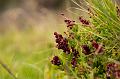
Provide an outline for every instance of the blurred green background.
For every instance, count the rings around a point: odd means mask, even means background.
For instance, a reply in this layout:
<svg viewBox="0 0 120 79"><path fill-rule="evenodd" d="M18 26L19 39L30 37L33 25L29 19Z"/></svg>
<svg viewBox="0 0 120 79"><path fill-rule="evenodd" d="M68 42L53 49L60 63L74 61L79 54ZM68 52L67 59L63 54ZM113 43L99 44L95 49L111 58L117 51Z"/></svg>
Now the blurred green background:
<svg viewBox="0 0 120 79"><path fill-rule="evenodd" d="M65 27L63 20L63 19L60 15L64 10L68 4L66 3L69 1L59 0L0 0L0 79L13 79L15 78L11 75L13 74L19 79L55 79L55 76L54 78L52 77L53 73L52 69L49 68L50 60L51 56L54 54L55 46L54 42L54 38L53 34L55 30L56 31L62 32Z"/></svg>

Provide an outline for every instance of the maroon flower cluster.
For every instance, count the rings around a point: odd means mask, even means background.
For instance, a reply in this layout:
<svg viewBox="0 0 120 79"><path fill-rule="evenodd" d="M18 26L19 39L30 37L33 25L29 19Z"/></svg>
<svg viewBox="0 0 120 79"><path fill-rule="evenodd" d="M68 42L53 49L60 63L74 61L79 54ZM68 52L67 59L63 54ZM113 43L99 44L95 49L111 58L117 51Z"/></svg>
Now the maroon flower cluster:
<svg viewBox="0 0 120 79"><path fill-rule="evenodd" d="M67 54L71 53L70 52L70 48L68 46L68 42L66 38L62 38L64 37L62 35L57 33L58 32L54 32L55 37L56 39L57 47L58 49L62 49L64 53L65 52Z"/></svg>
<svg viewBox="0 0 120 79"><path fill-rule="evenodd" d="M62 49L64 53L65 51L66 54L70 54L70 51L72 56L71 63L71 64L73 68L77 67L77 59L79 56L79 52L73 47L69 47L68 44L68 40L62 36L63 35L56 33L58 32L54 32L55 37L56 39L57 47L58 49ZM59 59L56 55L51 62L52 62L52 64L59 66L61 64Z"/></svg>
<svg viewBox="0 0 120 79"><path fill-rule="evenodd" d="M89 21L84 19L81 17L79 17L80 22L84 25L89 25L91 23Z"/></svg>
<svg viewBox="0 0 120 79"><path fill-rule="evenodd" d="M98 53L101 53L103 50L103 48L99 46L101 45L99 44L94 40L92 41L92 45L97 51L98 49ZM99 47L100 47L100 48L99 49Z"/></svg>
<svg viewBox="0 0 120 79"><path fill-rule="evenodd" d="M103 47L101 46L99 45L101 44L99 44L95 41L94 40L90 42L92 42L93 49L94 47L96 52L97 51L99 53L101 53L103 51ZM88 55L92 53L90 50L89 46L85 45L82 45L83 53L86 55Z"/></svg>
<svg viewBox="0 0 120 79"><path fill-rule="evenodd" d="M80 56L78 51L73 47L71 47L73 56L71 62L73 68L77 67L77 58Z"/></svg>
<svg viewBox="0 0 120 79"><path fill-rule="evenodd" d="M77 59L74 57L73 56L71 63L73 68L77 67Z"/></svg>
<svg viewBox="0 0 120 79"><path fill-rule="evenodd" d="M60 60L58 56L54 56L52 60L51 59L51 63L58 66L62 64L61 63Z"/></svg>
<svg viewBox="0 0 120 79"><path fill-rule="evenodd" d="M66 19L63 21L67 24L67 28L68 26L71 30L74 24L75 26L75 21L67 19Z"/></svg>
<svg viewBox="0 0 120 79"><path fill-rule="evenodd" d="M85 55L89 55L91 53L89 47L86 45L82 45L83 52Z"/></svg>
<svg viewBox="0 0 120 79"><path fill-rule="evenodd" d="M79 52L73 47L71 47L73 56L73 58L78 58L79 56Z"/></svg>
<svg viewBox="0 0 120 79"><path fill-rule="evenodd" d="M120 68L119 70L120 66L120 65L119 65L115 63L111 63L107 64L106 68L107 66L106 71L106 75L107 79L111 79L109 78L114 77L116 79L120 79Z"/></svg>
<svg viewBox="0 0 120 79"><path fill-rule="evenodd" d="M64 16L64 14L60 14L65 18L64 22L67 24L67 28L68 26L71 30L72 28L75 24L75 21L69 19Z"/></svg>

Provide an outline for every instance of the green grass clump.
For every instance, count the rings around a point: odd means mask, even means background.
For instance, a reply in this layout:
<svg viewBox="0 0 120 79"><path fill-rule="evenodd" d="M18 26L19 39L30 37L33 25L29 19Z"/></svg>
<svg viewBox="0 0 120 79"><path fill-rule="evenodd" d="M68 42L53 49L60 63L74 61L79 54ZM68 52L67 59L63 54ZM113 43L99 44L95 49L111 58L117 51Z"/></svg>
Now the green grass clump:
<svg viewBox="0 0 120 79"><path fill-rule="evenodd" d="M65 22L67 25L67 30L64 35L64 36L56 32L54 34L56 39L57 47L57 48L61 50L52 58L51 63L55 65L53 68L58 69L62 71L64 75L68 77L68 79L113 79L119 79L120 77L120 41L120 18L119 14L120 14L119 8L115 1L109 0L86 0L85 2L86 6L85 8L81 6L76 2L73 0L72 1L81 9L78 9L84 11L89 14L87 15L90 16L86 19L85 20L85 16L80 16L79 19L80 22L76 22L72 20L67 18L66 18L63 13L62 16L65 17L65 21Z"/></svg>

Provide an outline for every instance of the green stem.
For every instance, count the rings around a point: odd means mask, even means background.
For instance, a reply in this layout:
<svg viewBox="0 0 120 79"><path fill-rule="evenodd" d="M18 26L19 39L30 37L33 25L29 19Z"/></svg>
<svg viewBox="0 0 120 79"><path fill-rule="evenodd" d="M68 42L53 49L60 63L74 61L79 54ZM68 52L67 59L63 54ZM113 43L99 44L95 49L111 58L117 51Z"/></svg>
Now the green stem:
<svg viewBox="0 0 120 79"><path fill-rule="evenodd" d="M12 72L7 66L8 65L4 64L0 59L0 65L11 75L14 79L18 79L16 77Z"/></svg>

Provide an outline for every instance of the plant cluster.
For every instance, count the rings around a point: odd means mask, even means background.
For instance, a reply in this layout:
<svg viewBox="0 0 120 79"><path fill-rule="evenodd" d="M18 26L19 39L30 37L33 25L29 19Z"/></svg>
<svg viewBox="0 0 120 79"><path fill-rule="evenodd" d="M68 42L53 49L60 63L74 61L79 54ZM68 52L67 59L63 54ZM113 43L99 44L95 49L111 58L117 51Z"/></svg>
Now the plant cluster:
<svg viewBox="0 0 120 79"><path fill-rule="evenodd" d="M65 17L64 23L65 22L67 26L67 30L68 31L64 32L64 37L63 35L56 32L54 32L55 37L57 45L56 47L61 50L57 57L56 55L52 58L51 63L54 65L59 69L63 71L72 78L81 79L120 79L120 41L120 15L119 17L120 12L119 8L116 3L111 0L87 0L89 1L85 1L88 8L89 9L84 9L84 8L73 1L76 4L86 12L87 12L90 17L85 19L83 15L78 18L79 22L66 18L64 14L61 15L64 17Z"/></svg>

